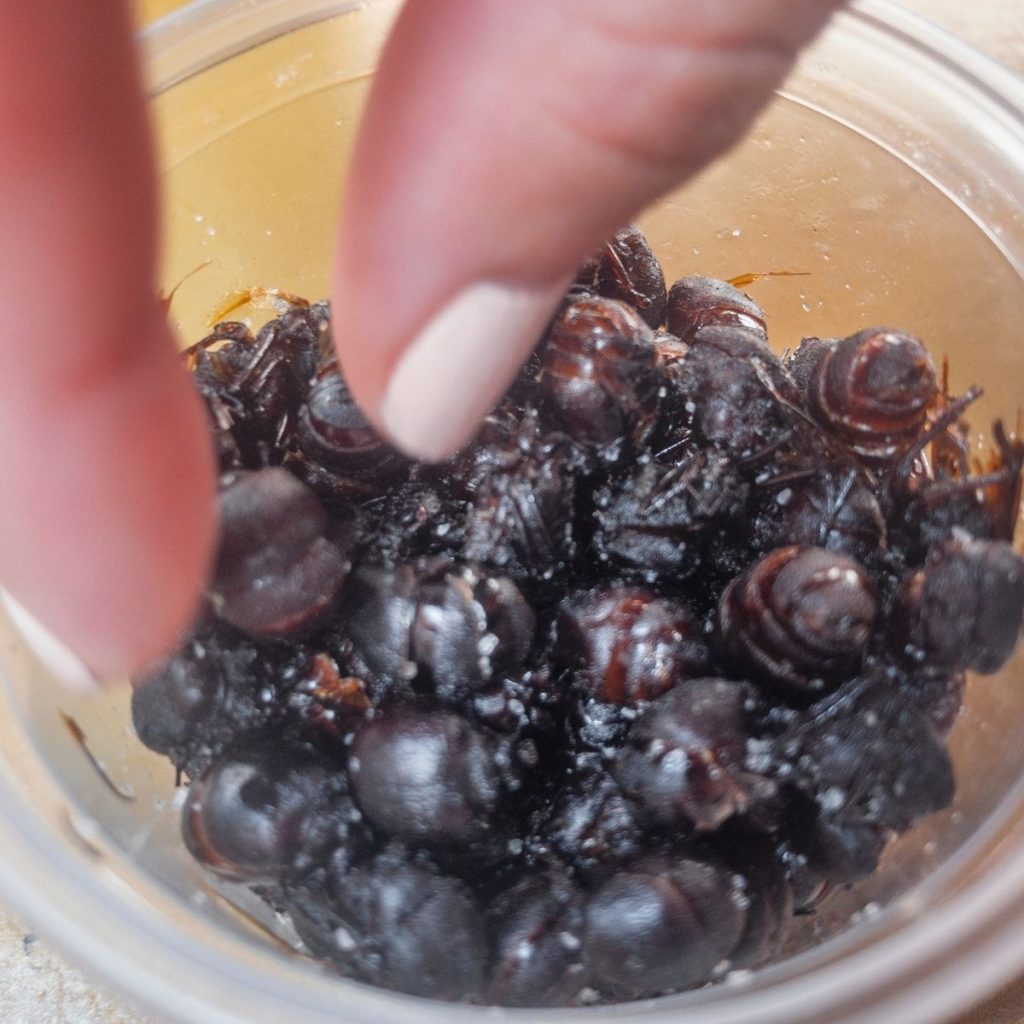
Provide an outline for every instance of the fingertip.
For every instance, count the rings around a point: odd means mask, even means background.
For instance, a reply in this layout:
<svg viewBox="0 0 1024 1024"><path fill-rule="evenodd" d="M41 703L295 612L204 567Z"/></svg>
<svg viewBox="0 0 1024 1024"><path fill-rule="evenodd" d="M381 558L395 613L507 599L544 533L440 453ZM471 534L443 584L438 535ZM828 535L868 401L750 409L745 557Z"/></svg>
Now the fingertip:
<svg viewBox="0 0 1024 1024"><path fill-rule="evenodd" d="M100 676L74 651L62 641L8 591L0 589L0 604L28 648L46 672L67 690L80 695L92 695L101 691Z"/></svg>
<svg viewBox="0 0 1024 1024"><path fill-rule="evenodd" d="M437 462L451 455L470 439L480 421L495 407L538 340L567 286L561 282L554 287L526 288L481 281L462 290L431 318L403 350L374 412L392 443L408 454L424 461Z"/></svg>
<svg viewBox="0 0 1024 1024"><path fill-rule="evenodd" d="M141 378L131 395L126 395L121 413L126 423L145 423L136 438L122 449L126 472L133 465L133 479L113 488L110 498L119 504L119 514L108 514L104 498L97 496L103 521L96 520L98 543L111 552L107 577L109 607L96 623L84 622L83 651L92 665L106 673L136 673L171 652L191 629L201 608L213 561L217 536L217 469L208 420L202 401L172 346L166 346L167 360L158 360ZM88 634L95 635L95 645L88 642Z"/></svg>
<svg viewBox="0 0 1024 1024"><path fill-rule="evenodd" d="M0 554L5 584L40 627L25 637L45 654L67 649L101 685L121 680L169 652L188 630L199 608L215 541L215 467L209 431L199 397L165 337L145 346L150 354L86 393L68 400L65 408L35 426L31 446L21 448L21 457L5 463L13 493L22 497L0 532ZM49 668L72 663L61 653L43 660ZM74 684L84 673L64 672Z"/></svg>

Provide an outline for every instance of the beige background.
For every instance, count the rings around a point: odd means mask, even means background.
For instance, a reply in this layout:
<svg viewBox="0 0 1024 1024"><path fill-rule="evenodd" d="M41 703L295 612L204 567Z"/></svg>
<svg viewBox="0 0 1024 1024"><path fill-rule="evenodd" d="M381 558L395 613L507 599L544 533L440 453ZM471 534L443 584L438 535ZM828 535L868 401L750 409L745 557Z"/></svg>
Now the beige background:
<svg viewBox="0 0 1024 1024"><path fill-rule="evenodd" d="M9 919L0 910L0 1020L7 1024L160 1024L100 992L91 981L65 962L24 924ZM1024 0L903 0L904 5L948 27L1024 76ZM959 1024L1024 1024L1024 978L958 1023ZM136 0L143 20L153 19L180 5L179 0Z"/></svg>

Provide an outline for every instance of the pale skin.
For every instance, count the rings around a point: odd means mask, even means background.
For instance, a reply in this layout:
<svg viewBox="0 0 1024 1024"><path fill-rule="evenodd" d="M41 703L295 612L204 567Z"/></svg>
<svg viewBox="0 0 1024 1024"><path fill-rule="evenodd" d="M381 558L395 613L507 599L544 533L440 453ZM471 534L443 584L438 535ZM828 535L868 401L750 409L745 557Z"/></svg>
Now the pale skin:
<svg viewBox="0 0 1024 1024"><path fill-rule="evenodd" d="M344 370L368 417L400 447L422 457L439 458L458 447L505 387L581 258L650 201L690 176L740 136L803 47L828 20L836 0L409 0L386 49L350 172L338 234L332 299L347 312L337 340ZM0 287L2 291L0 403L0 581L102 679L137 670L173 647L194 613L215 542L215 474L202 411L175 354L176 344L156 296L157 182L127 8L115 0L0 0Z"/></svg>

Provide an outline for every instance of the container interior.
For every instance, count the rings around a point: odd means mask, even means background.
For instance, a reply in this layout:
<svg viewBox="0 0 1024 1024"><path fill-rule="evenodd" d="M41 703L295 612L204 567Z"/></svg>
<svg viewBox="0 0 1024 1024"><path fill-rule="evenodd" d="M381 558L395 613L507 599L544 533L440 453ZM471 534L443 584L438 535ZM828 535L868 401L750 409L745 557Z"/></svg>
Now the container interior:
<svg viewBox="0 0 1024 1024"><path fill-rule="evenodd" d="M981 436L997 414L1014 424L1024 391L1024 354L1019 327L1024 301L1024 231L1019 218L1024 180L1020 121L1009 127L958 110L959 84L902 58L905 81L897 95L889 56L864 19L840 18L740 146L696 180L646 211L640 220L671 281L692 272L725 278L782 271L798 276L763 277L747 288L768 313L769 337L779 349L796 346L803 336L840 336L875 323L902 327L922 337L937 357L948 356L953 393L979 382L987 393L969 417ZM224 58L154 94L164 191L163 290L176 288L170 312L184 345L204 336L212 313L237 290L261 285L316 299L327 295L332 234L345 167L377 54L398 3L382 0L296 27L239 52L237 29ZM189 911L258 946L292 941L287 929L242 889L212 882L189 860L177 833L181 791L168 762L144 749L132 733L126 688L95 698L67 698L21 645L8 624L0 622L0 668L9 683L4 711L27 741L22 753L67 805L70 831L121 862L127 879L140 893L153 885L175 894ZM981 842L999 804L1024 774L1024 652L996 676L970 681L964 712L950 739L959 787L952 808L923 822L888 850L879 873L850 891L836 891L794 934L793 949L824 941L908 893L942 866L951 871ZM82 730L85 747L73 738L66 715ZM245 308L233 316L263 319L268 314ZM1005 150L998 167L985 146ZM209 52L219 53L216 34L209 34Z"/></svg>

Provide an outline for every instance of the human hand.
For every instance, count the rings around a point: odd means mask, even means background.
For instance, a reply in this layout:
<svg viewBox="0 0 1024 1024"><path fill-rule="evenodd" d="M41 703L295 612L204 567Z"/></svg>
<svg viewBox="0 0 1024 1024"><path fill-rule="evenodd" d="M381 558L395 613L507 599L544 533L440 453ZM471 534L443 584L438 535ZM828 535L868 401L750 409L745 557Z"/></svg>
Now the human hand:
<svg viewBox="0 0 1024 1024"><path fill-rule="evenodd" d="M354 392L372 421L397 445L422 458L439 459L458 447L497 400L549 317L582 258L648 202L688 177L739 137L783 76L800 46L816 33L840 0L528 0L409 0L385 52L347 184L333 287L340 358ZM61 674L80 683L138 668L167 649L193 616L214 543L214 469L203 412L174 351L171 333L155 296L156 178L128 16L115 0L87 4L3 2L4 38L0 54L0 276L6 301L0 343L7 371L0 379L0 472L6 500L0 528L0 580L79 657L60 657ZM62 647L35 624L31 630L53 661Z"/></svg>

